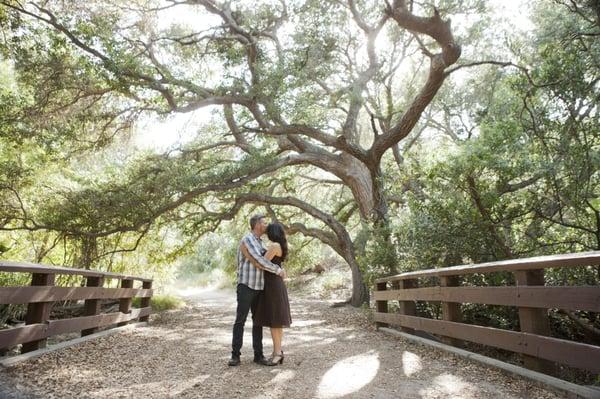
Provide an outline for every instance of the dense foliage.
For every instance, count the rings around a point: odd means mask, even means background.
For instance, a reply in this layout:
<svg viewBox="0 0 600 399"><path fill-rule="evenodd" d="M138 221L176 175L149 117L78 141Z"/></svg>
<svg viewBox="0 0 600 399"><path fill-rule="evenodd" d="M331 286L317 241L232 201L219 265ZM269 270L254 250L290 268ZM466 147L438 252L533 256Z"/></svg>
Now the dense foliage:
<svg viewBox="0 0 600 399"><path fill-rule="evenodd" d="M283 2L137 1L128 6L106 0L92 3L0 1L1 52L0 81L0 257L132 273L150 273L168 282L179 259L181 275L221 268L232 273L235 248L250 214L259 210L285 223L294 236L291 270L304 271L320 259L322 244L331 248L353 271L354 306L368 301L368 289L374 277L400 271L532 256L600 249L600 16L598 2L540 1L519 11L530 16L531 27L512 27L489 2L437 1L435 10L425 3L397 1L387 9L381 2ZM158 122L187 113L197 120L191 139L160 150L134 148L142 122ZM600 322L596 314L582 312L575 314L553 314L554 328L562 335L593 341ZM464 313L469 321L517 329L516 313L498 308L467 306ZM600 266L546 273L550 284L600 284ZM511 285L511 275L471 276L464 284ZM413 22L416 14L445 33L437 35ZM200 24L176 22L187 12ZM436 308L421 309L435 315Z"/></svg>

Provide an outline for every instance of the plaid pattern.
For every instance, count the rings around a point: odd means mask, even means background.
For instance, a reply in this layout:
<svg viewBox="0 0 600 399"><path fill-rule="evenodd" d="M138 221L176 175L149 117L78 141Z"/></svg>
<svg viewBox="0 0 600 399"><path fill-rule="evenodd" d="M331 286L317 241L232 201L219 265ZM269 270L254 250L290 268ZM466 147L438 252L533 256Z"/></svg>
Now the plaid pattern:
<svg viewBox="0 0 600 399"><path fill-rule="evenodd" d="M237 255L237 262L238 266L237 270L238 284L243 284L254 290L264 290L264 271L256 268L252 264L249 260L245 258L241 251L241 244L245 244L251 256L266 269L266 271L277 274L280 269L278 265L274 264L263 257L263 254L265 250L261 241L251 233L247 233L242 239L238 248Z"/></svg>

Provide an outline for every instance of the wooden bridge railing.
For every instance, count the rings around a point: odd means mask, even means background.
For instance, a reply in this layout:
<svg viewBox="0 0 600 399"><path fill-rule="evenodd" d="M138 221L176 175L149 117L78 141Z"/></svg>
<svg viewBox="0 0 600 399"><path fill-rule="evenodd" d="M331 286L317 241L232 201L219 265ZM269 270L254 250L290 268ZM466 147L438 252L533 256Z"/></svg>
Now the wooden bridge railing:
<svg viewBox="0 0 600 399"><path fill-rule="evenodd" d="M563 310L600 312L600 286L544 286L544 269L596 265L600 265L600 251L502 261L472 265L467 265L405 273L376 280L374 296L376 303L375 320L378 326L396 325L406 332L418 330L442 336L446 343L460 345L464 340L523 354L525 367L552 373L554 362L600 373L600 347L583 343L551 337L547 309L554 308ZM518 308L521 332L461 323L461 303L513 306ZM460 276L476 273L488 273L493 272L514 272L516 286L481 287L461 285ZM442 306L442 320L416 317L416 301L431 301L440 302ZM439 286L418 288L419 278L439 277ZM388 301L399 301L399 313L388 313Z"/></svg>
<svg viewBox="0 0 600 399"><path fill-rule="evenodd" d="M123 325L137 318L141 321L147 321L151 311L150 302L153 292L151 279L88 270L58 267L52 267L35 264L0 261L0 272L21 273L31 274L31 286L0 287L0 304L28 304L26 316L25 326L10 329L0 330L0 351L21 343L23 343L21 354L45 347L47 338L59 334L81 332L82 336L92 334L102 327L114 324ZM53 303L62 300L84 300L84 316L66 319L50 320L50 311ZM86 280L86 287L55 287L55 275L74 275L83 276ZM100 314L100 300L116 299L120 301L119 312ZM104 283L107 278L120 280L120 288L103 288ZM133 297L141 297L141 308L131 308ZM142 287L137 289L132 287L135 280L142 282Z"/></svg>

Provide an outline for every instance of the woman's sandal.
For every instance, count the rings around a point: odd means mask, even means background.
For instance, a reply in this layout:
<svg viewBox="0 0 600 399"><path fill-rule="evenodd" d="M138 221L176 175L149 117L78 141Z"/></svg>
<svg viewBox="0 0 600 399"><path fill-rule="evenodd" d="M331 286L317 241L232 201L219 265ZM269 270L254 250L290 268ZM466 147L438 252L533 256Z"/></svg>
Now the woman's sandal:
<svg viewBox="0 0 600 399"><path fill-rule="evenodd" d="M267 365L270 366L275 366L279 364L282 365L283 363L284 358L284 354L282 350L280 353L280 354L275 355L274 353L271 358L268 361Z"/></svg>

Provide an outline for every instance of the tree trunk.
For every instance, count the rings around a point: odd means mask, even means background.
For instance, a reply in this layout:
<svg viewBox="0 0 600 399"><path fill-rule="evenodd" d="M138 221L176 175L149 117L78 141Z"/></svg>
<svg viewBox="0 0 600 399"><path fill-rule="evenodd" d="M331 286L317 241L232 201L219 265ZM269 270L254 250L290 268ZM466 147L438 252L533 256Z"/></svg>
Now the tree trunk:
<svg viewBox="0 0 600 399"><path fill-rule="evenodd" d="M384 179L379 165L376 165L371 168L371 178L373 183L372 188L372 193L374 205L371 218L371 222L374 228L373 230L376 236L372 238L377 241L380 248L386 252L384 257L385 263L383 264L386 274L394 275L398 273L398 259L396 255L396 247L392 240L391 228L389 218L389 210L387 201L384 190Z"/></svg>
<svg viewBox="0 0 600 399"><path fill-rule="evenodd" d="M370 301L369 289L364 281L363 275L356 261L353 261L354 264L350 266L352 271L352 279L353 283L352 288L352 295L350 303L353 307L359 307L363 304L369 305Z"/></svg>
<svg viewBox="0 0 600 399"><path fill-rule="evenodd" d="M97 258L97 239L94 237L84 236L79 239L79 253L74 259L74 267L76 268L90 270L93 264Z"/></svg>
<svg viewBox="0 0 600 399"><path fill-rule="evenodd" d="M374 247L385 252L382 257L377 256L378 259L385 259L383 267L385 274L397 274L398 270L396 254L389 224L388 207L384 191L383 175L378 165L366 165L358 160L348 157L343 160L347 166L346 182L350 188L359 207L361 220L367 226L353 241L345 244L353 248L347 253L341 254L352 270L353 291L351 305L357 307L363 304L369 304L369 288L365 282L365 276L357 260L357 254L364 259L367 268L371 268L373 259L369 259L365 250L368 241L376 240Z"/></svg>
<svg viewBox="0 0 600 399"><path fill-rule="evenodd" d="M361 219L368 220L371 216L376 206L374 194L374 186L373 175L365 164L353 157L344 154L342 157L342 166L340 167L345 173L336 175L345 182L350 189L357 204L360 212Z"/></svg>

